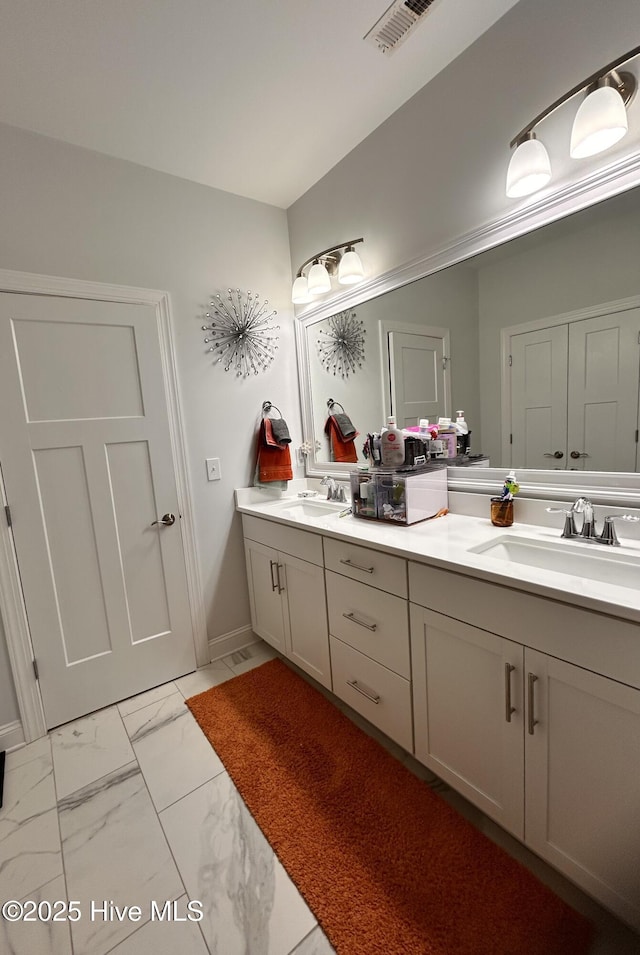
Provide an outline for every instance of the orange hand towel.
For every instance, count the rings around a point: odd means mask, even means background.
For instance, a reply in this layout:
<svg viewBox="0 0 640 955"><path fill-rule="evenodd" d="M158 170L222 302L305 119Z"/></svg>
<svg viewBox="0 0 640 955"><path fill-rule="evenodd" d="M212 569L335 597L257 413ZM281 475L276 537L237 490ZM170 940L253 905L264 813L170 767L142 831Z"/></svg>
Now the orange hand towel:
<svg viewBox="0 0 640 955"><path fill-rule="evenodd" d="M288 445L281 446L275 442L268 418L262 419L258 435L258 468L259 480L264 483L293 479L293 474L289 449Z"/></svg>
<svg viewBox="0 0 640 955"><path fill-rule="evenodd" d="M357 431L349 440L344 440L333 415L329 417L325 425L325 432L328 436L330 441L334 462L357 463L357 450L355 446L354 440L358 433Z"/></svg>

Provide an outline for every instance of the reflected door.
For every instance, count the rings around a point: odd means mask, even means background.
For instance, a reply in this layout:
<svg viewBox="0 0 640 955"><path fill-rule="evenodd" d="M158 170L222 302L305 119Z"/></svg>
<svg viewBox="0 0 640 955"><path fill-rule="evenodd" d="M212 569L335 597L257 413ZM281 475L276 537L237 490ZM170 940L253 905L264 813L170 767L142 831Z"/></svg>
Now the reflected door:
<svg viewBox="0 0 640 955"><path fill-rule="evenodd" d="M417 425L420 418L426 418L431 422L437 422L439 416L450 415L445 366L444 339L436 336L390 331L388 337L391 396L391 407L399 428Z"/></svg>
<svg viewBox="0 0 640 955"><path fill-rule="evenodd" d="M634 472L636 468L638 413L638 388L640 364L640 308L572 323L569 327L568 467L577 469Z"/></svg>
<svg viewBox="0 0 640 955"><path fill-rule="evenodd" d="M640 365L640 309L636 308L514 335L510 339L511 365L511 463L519 467L631 472L636 471Z"/></svg>
<svg viewBox="0 0 640 955"><path fill-rule="evenodd" d="M13 519L13 532L47 724L49 728L171 679L196 667L178 505L155 310L149 306L5 293L0 296L0 459ZM152 523L169 512L177 517L173 525Z"/></svg>
<svg viewBox="0 0 640 955"><path fill-rule="evenodd" d="M567 360L568 339L567 324L511 336L511 462L520 467L539 469L558 468L564 470L567 466Z"/></svg>

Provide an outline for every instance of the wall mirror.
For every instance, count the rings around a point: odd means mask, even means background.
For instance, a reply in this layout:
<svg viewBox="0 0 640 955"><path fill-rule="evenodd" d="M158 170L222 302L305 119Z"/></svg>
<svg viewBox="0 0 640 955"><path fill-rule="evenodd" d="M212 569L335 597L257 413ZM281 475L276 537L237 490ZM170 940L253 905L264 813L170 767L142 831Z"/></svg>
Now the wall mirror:
<svg viewBox="0 0 640 955"><path fill-rule="evenodd" d="M640 470L640 453L638 449L640 360L640 187L636 187L450 266L352 306L364 330L364 357L361 368L344 378L321 363L318 345L330 318L320 310L298 322L299 367L306 439L317 449L308 457L308 473L341 472L353 466L334 462L324 429L330 397L342 405L362 437L356 439L359 463L363 463L362 444L367 432L380 429L390 412L402 423L417 424L418 411L433 420L437 414L454 415L461 408L472 433L472 451L489 456L491 468L512 467L552 472L541 483L577 484L593 471L592 482L604 486L640 486L631 476ZM432 398L431 413L420 403ZM438 380L432 369L443 371Z"/></svg>

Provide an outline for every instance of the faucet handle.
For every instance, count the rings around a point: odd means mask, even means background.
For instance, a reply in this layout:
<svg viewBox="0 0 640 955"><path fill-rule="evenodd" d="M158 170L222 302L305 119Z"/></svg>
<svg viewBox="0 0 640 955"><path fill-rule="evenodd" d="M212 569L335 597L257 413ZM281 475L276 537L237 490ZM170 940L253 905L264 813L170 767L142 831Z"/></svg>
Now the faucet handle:
<svg viewBox="0 0 640 955"><path fill-rule="evenodd" d="M619 520L629 523L636 523L640 521L640 517L628 514L621 515L609 515L604 517L603 529L597 539L603 543L614 546L619 546L620 542L617 536L614 521Z"/></svg>
<svg viewBox="0 0 640 955"><path fill-rule="evenodd" d="M559 513L565 515L565 521L561 537L565 538L569 538L577 536L577 531L575 523L574 513L573 509L568 509L556 507L547 507L546 510L549 513Z"/></svg>

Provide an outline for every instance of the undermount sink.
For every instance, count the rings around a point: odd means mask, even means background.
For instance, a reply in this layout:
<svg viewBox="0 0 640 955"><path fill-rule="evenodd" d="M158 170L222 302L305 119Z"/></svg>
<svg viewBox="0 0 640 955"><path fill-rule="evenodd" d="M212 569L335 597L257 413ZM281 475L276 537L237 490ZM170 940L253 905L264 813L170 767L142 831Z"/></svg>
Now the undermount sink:
<svg viewBox="0 0 640 955"><path fill-rule="evenodd" d="M517 564L613 585L636 589L640 588L640 555L620 553L602 545L563 541L556 542L532 540L528 538L505 535L469 548L468 553L480 554L508 563Z"/></svg>
<svg viewBox="0 0 640 955"><path fill-rule="evenodd" d="M306 519L323 517L334 514L338 514L348 506L344 503L310 499L301 499L278 502L277 504L272 505L273 509L283 516L295 519Z"/></svg>

